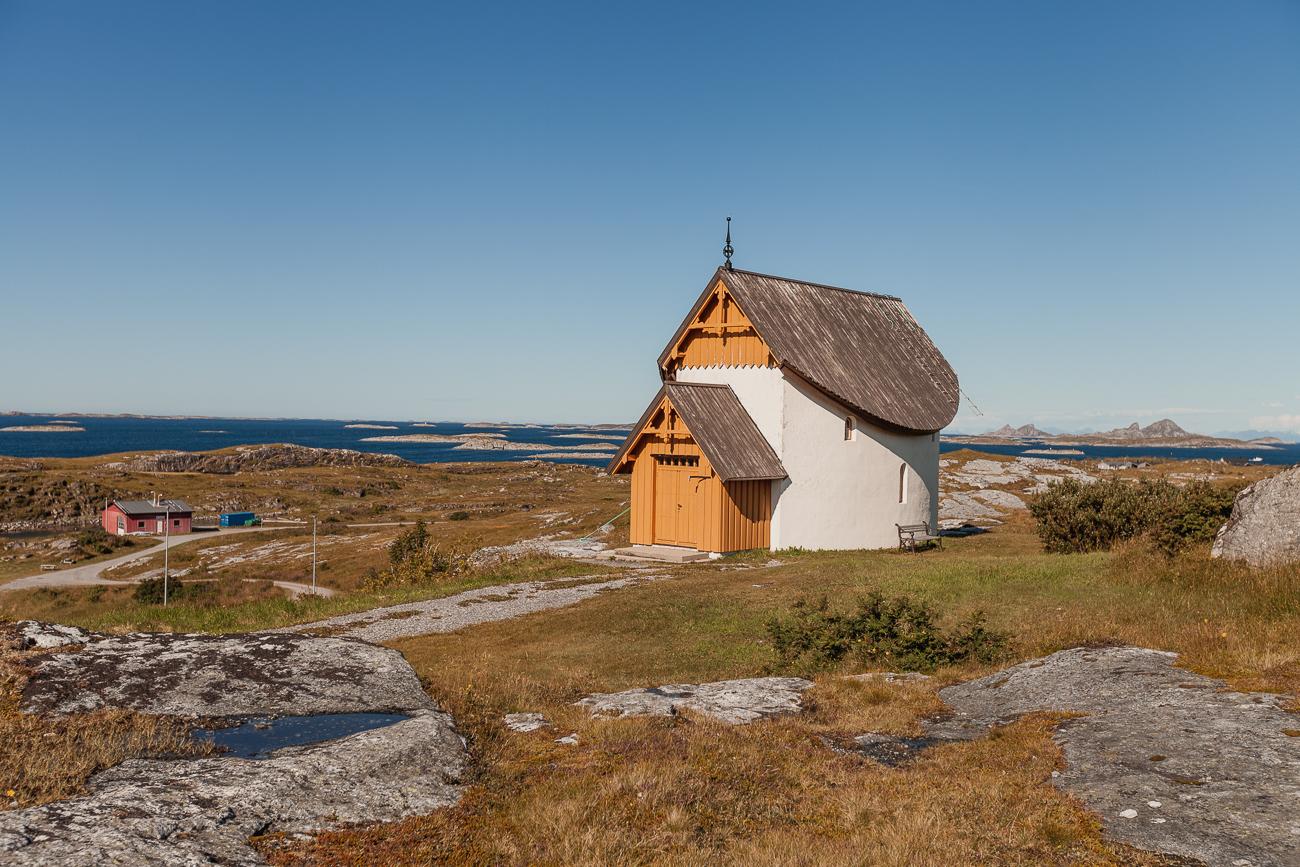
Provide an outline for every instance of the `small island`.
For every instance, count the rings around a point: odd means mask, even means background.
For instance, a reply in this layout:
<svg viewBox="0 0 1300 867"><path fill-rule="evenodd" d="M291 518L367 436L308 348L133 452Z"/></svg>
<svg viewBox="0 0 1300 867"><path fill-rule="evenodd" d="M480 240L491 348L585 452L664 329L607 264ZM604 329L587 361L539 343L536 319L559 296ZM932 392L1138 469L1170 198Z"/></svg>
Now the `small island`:
<svg viewBox="0 0 1300 867"><path fill-rule="evenodd" d="M75 432L84 432L85 428L74 424L66 423L52 423L48 424L19 425L0 427L0 432L20 432L24 433L45 432L58 432L62 433Z"/></svg>
<svg viewBox="0 0 1300 867"><path fill-rule="evenodd" d="M367 442L429 443L456 443L492 439L503 439L506 434L498 433L445 434L417 433L413 434L385 435L365 437L360 441Z"/></svg>

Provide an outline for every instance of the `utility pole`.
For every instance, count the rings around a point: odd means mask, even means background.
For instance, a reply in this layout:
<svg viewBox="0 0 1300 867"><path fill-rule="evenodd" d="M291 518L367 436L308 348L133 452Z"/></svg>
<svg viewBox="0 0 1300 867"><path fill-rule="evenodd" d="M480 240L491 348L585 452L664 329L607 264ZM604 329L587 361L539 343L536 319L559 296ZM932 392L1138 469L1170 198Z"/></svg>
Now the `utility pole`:
<svg viewBox="0 0 1300 867"><path fill-rule="evenodd" d="M313 514L312 558L312 586L314 592L316 588L317 554L317 516Z"/></svg>
<svg viewBox="0 0 1300 867"><path fill-rule="evenodd" d="M170 517L169 505L165 510L164 562L164 606L168 606L168 584L169 562L169 541Z"/></svg>

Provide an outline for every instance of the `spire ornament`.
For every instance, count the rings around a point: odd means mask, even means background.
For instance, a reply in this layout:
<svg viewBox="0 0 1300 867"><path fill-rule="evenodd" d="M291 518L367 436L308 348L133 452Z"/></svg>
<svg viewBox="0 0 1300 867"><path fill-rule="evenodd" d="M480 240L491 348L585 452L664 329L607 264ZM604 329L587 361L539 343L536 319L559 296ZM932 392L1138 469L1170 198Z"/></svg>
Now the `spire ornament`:
<svg viewBox="0 0 1300 867"><path fill-rule="evenodd" d="M723 251L725 260L724 264L725 270L734 270L730 259L734 254L734 249L731 242L730 229L731 217L727 215L726 220L727 225L725 245Z"/></svg>

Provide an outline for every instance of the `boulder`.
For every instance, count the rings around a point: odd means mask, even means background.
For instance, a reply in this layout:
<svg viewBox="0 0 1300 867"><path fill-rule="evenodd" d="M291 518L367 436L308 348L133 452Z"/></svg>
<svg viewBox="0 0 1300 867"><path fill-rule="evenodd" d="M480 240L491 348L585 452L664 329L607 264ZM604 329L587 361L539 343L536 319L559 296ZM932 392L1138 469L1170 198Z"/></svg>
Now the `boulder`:
<svg viewBox="0 0 1300 867"><path fill-rule="evenodd" d="M811 681L793 677L761 677L700 684L675 684L588 696L576 703L590 709L593 714L612 714L620 717L649 715L672 716L682 709L688 709L729 724L746 724L762 718L801 711L801 693L814 685Z"/></svg>
<svg viewBox="0 0 1300 867"><path fill-rule="evenodd" d="M1246 487L1238 494L1229 520L1217 533L1211 556L1243 561L1257 567L1300 561L1300 467L1295 467Z"/></svg>

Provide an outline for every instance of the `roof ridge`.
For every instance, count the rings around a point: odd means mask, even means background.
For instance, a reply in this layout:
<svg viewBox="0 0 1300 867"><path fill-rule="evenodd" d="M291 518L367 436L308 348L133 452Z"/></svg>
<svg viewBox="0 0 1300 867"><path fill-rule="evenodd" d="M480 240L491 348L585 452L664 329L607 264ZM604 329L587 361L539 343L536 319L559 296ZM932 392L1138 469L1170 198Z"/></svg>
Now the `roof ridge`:
<svg viewBox="0 0 1300 867"><path fill-rule="evenodd" d="M902 301L901 297L892 294L853 289L805 280L796 278L792 278L744 269L727 269L719 268L719 272L728 270L734 273L742 273L764 278L778 280L793 283L797 283L822 289L832 290L851 294L897 301Z"/></svg>
<svg viewBox="0 0 1300 867"><path fill-rule="evenodd" d="M725 388L730 389L731 385L723 383L688 382L672 380L664 384L674 386L697 386L702 387Z"/></svg>

